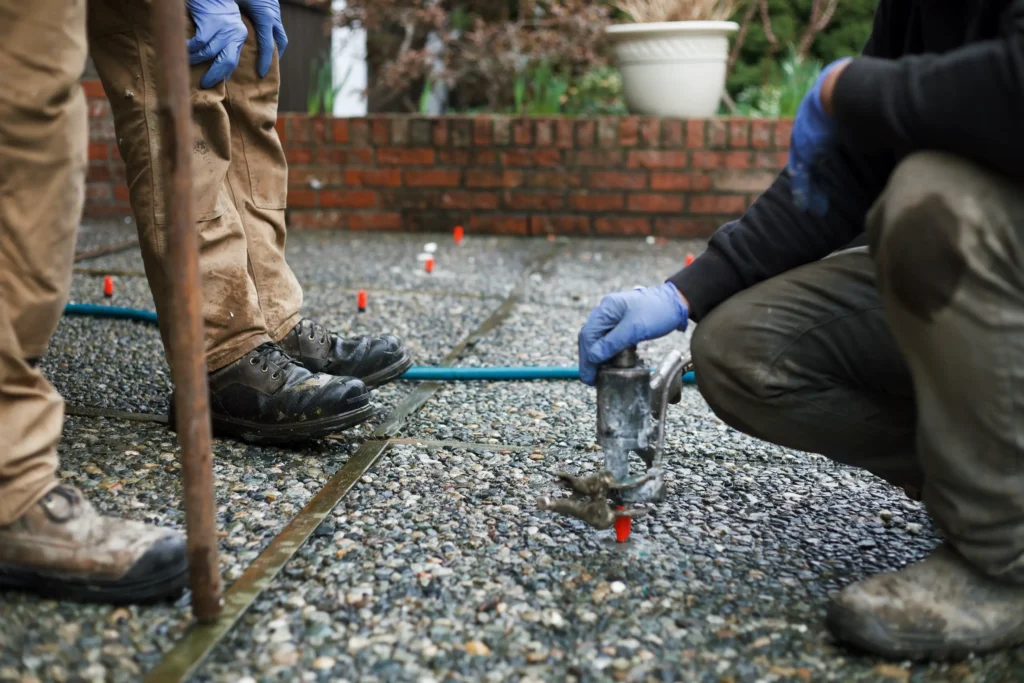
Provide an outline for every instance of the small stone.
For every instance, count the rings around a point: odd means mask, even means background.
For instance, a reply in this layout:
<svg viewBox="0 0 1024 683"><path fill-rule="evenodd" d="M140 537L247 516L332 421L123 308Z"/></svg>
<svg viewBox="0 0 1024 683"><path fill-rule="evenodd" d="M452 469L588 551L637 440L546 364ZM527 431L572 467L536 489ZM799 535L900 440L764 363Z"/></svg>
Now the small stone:
<svg viewBox="0 0 1024 683"><path fill-rule="evenodd" d="M535 461L540 461L544 460L544 455L535 453L528 456L530 460Z"/></svg>
<svg viewBox="0 0 1024 683"><path fill-rule="evenodd" d="M878 514L879 518L884 522L888 522L892 519L894 515L892 511L888 510L881 510Z"/></svg>
<svg viewBox="0 0 1024 683"><path fill-rule="evenodd" d="M565 626L565 621L562 615L558 612L552 610L544 615L544 622L545 624L554 628L559 629Z"/></svg>
<svg viewBox="0 0 1024 683"><path fill-rule="evenodd" d="M920 533L922 529L922 525L917 523L907 523L905 528L908 533L912 534L916 534Z"/></svg>
<svg viewBox="0 0 1024 683"><path fill-rule="evenodd" d="M626 591L626 586L623 582L619 581L615 581L610 584L609 588L613 594L620 594Z"/></svg>
<svg viewBox="0 0 1024 683"><path fill-rule="evenodd" d="M299 652L293 645L289 644L278 649L272 654L271 659L274 664L278 666L292 667L298 663L299 657Z"/></svg>
<svg viewBox="0 0 1024 683"><path fill-rule="evenodd" d="M336 528L334 524L329 522L322 522L316 529L313 536L320 537L329 537L334 535L336 531Z"/></svg>
<svg viewBox="0 0 1024 683"><path fill-rule="evenodd" d="M348 650L350 654L354 654L367 647L371 644L370 639L360 636L354 636L349 639L348 646Z"/></svg>
<svg viewBox="0 0 1024 683"><path fill-rule="evenodd" d="M317 670L330 670L335 666L336 660L330 657L319 657L312 662L312 667Z"/></svg>
<svg viewBox="0 0 1024 683"><path fill-rule="evenodd" d="M910 680L910 671L899 666L888 664L879 664L872 670L878 675L887 680L903 682Z"/></svg>
<svg viewBox="0 0 1024 683"><path fill-rule="evenodd" d="M467 641L465 645L465 649L468 654L479 656L489 656L491 652L490 648L482 642L477 640Z"/></svg>

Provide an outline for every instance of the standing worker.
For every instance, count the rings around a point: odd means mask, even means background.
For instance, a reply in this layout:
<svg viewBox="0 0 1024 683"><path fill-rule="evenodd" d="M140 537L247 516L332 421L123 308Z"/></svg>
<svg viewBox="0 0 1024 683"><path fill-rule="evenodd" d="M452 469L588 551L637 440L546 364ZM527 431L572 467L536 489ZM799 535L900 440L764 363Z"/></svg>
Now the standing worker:
<svg viewBox="0 0 1024 683"><path fill-rule="evenodd" d="M303 291L285 259L288 165L275 127L280 84L279 59L287 44L278 0L186 0L192 31L188 46L191 63L194 136L193 180L197 213L211 411L215 435L241 438L254 443L294 442L322 437L366 420L372 415L368 388L393 381L413 363L400 340L392 335L344 339L301 315ZM169 320L171 279L176 275L168 270L166 214L158 155L162 135L158 128L150 2L137 0L89 0L89 38L92 57L112 107L119 150L126 163L128 184L147 274L160 320ZM168 348L168 329L161 325L164 347Z"/></svg>
<svg viewBox="0 0 1024 683"><path fill-rule="evenodd" d="M86 62L86 3L63 0L0 0L0 68L4 86L0 91L0 427L0 589L32 590L48 597L117 602L143 602L179 595L188 583L184 536L168 529L99 515L80 491L59 481L57 447L62 431L64 401L36 367L66 304L70 287L77 225L80 219L87 166L87 121L84 95L78 81Z"/></svg>
<svg viewBox="0 0 1024 683"><path fill-rule="evenodd" d="M706 253L661 286L609 295L593 312L579 335L581 378L592 385L597 366L628 346L686 328L688 317L699 323L691 341L698 386L717 416L737 430L786 447L817 453L868 470L911 493L918 490L946 540L927 559L896 573L883 574L850 585L830 600L826 625L839 641L880 655L903 659L933 659L1001 649L1024 641L1024 416L1024 136L1024 0L976 1L881 0L864 55L828 65L802 103L795 119L788 167L740 219L721 228L711 239ZM866 231L869 247L843 249Z"/></svg>

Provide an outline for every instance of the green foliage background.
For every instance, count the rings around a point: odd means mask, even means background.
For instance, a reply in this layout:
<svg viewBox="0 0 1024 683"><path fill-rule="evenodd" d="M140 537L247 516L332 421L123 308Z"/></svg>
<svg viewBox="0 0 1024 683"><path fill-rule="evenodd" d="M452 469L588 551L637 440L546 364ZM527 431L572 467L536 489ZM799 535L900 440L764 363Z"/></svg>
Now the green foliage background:
<svg viewBox="0 0 1024 683"><path fill-rule="evenodd" d="M752 24L738 60L728 82L728 91L735 96L750 86L758 86L780 77L779 69L787 53L788 46L798 42L810 18L811 0L769 0L768 6L773 32L778 41L778 47L773 55L770 50L771 46L758 17ZM842 0L828 27L818 35L807 58L827 64L839 58L860 53L870 33L877 0Z"/></svg>

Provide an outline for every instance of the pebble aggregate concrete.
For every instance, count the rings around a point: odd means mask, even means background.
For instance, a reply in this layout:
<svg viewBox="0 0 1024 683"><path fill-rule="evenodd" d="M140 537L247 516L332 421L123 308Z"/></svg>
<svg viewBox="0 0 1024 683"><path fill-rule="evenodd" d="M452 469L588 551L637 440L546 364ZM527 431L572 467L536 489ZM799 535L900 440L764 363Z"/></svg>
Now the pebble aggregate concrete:
<svg viewBox="0 0 1024 683"><path fill-rule="evenodd" d="M1024 679L1024 659L1018 650L959 663L915 666L857 656L833 646L821 624L826 596L853 580L922 558L938 541L922 506L869 474L748 438L721 424L691 385L670 412L666 440L668 500L647 518L635 522L631 542L616 545L611 534L535 510L536 498L555 491L554 472L596 472L602 455L594 449L595 392L574 381L446 384L408 422L396 444L349 494L198 671L200 681L863 681L1011 681ZM420 364L434 364L500 305L535 258L553 246L545 240L470 239L456 251L446 236L359 237L319 232L290 236L289 258L305 287L307 311L342 333L389 331L404 336ZM188 610L182 604L123 608L63 604L7 593L0 597L0 681L139 681L188 628ZM576 363L576 333L590 309L607 290L661 282L700 244L581 240L554 245L559 253L530 283L508 319L466 351L460 365L556 365ZM222 566L229 585L341 466L376 424L372 422L303 450L258 448L220 440L214 445ZM106 512L182 528L177 444L161 424L69 416L61 449L62 474ZM145 413L165 411L170 379L155 327L126 321L64 318L43 366L70 404ZM102 276L80 273L74 278L74 301L152 308L144 277L119 276L114 298L102 298ZM79 264L80 268L142 272L137 248ZM84 230L80 250L118 241L131 226L102 226ZM379 419L411 392L412 384L398 383L378 391ZM418 276L416 256L428 240L439 243L434 276ZM640 349L651 363L687 339L675 334ZM355 313L354 291L367 288L371 304L367 314Z"/></svg>

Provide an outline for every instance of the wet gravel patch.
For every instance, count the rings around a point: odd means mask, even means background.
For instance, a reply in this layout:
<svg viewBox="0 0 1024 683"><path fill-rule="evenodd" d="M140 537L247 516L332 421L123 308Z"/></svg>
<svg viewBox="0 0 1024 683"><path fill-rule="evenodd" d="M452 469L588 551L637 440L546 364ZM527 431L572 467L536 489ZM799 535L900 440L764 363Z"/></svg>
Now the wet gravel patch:
<svg viewBox="0 0 1024 683"><path fill-rule="evenodd" d="M70 405L88 406L128 412L166 414L172 385L159 334L155 326L137 322L79 317L63 317L40 364L42 370Z"/></svg>
<svg viewBox="0 0 1024 683"><path fill-rule="evenodd" d="M367 290L372 298L375 291L419 291L445 295L504 297L513 289L526 265L551 247L546 241L469 235L461 245L454 245L451 234L381 235L365 236L349 234L309 232L289 235L287 258L298 279L306 285L323 281L333 287ZM427 274L419 257L427 244L435 244L433 273Z"/></svg>
<svg viewBox="0 0 1024 683"><path fill-rule="evenodd" d="M389 333L402 339L417 365L436 365L459 342L501 305L502 298L471 298L422 294L416 292L394 293L369 292L367 312L358 313L355 293L326 284L314 283L305 288L303 312L343 337Z"/></svg>
<svg viewBox="0 0 1024 683"><path fill-rule="evenodd" d="M95 249L115 245L137 237L137 231L133 218L122 218L94 219L87 219L81 223L76 234L76 253L83 253Z"/></svg>
<svg viewBox="0 0 1024 683"><path fill-rule="evenodd" d="M558 258L549 271L535 280L543 285L534 287L526 298L528 302L544 306L581 306L589 309L596 305L605 294L638 286L657 286L684 266L687 254L701 254L705 249L704 241L696 240L661 241L650 244L642 238L606 240L575 240L561 244Z"/></svg>

